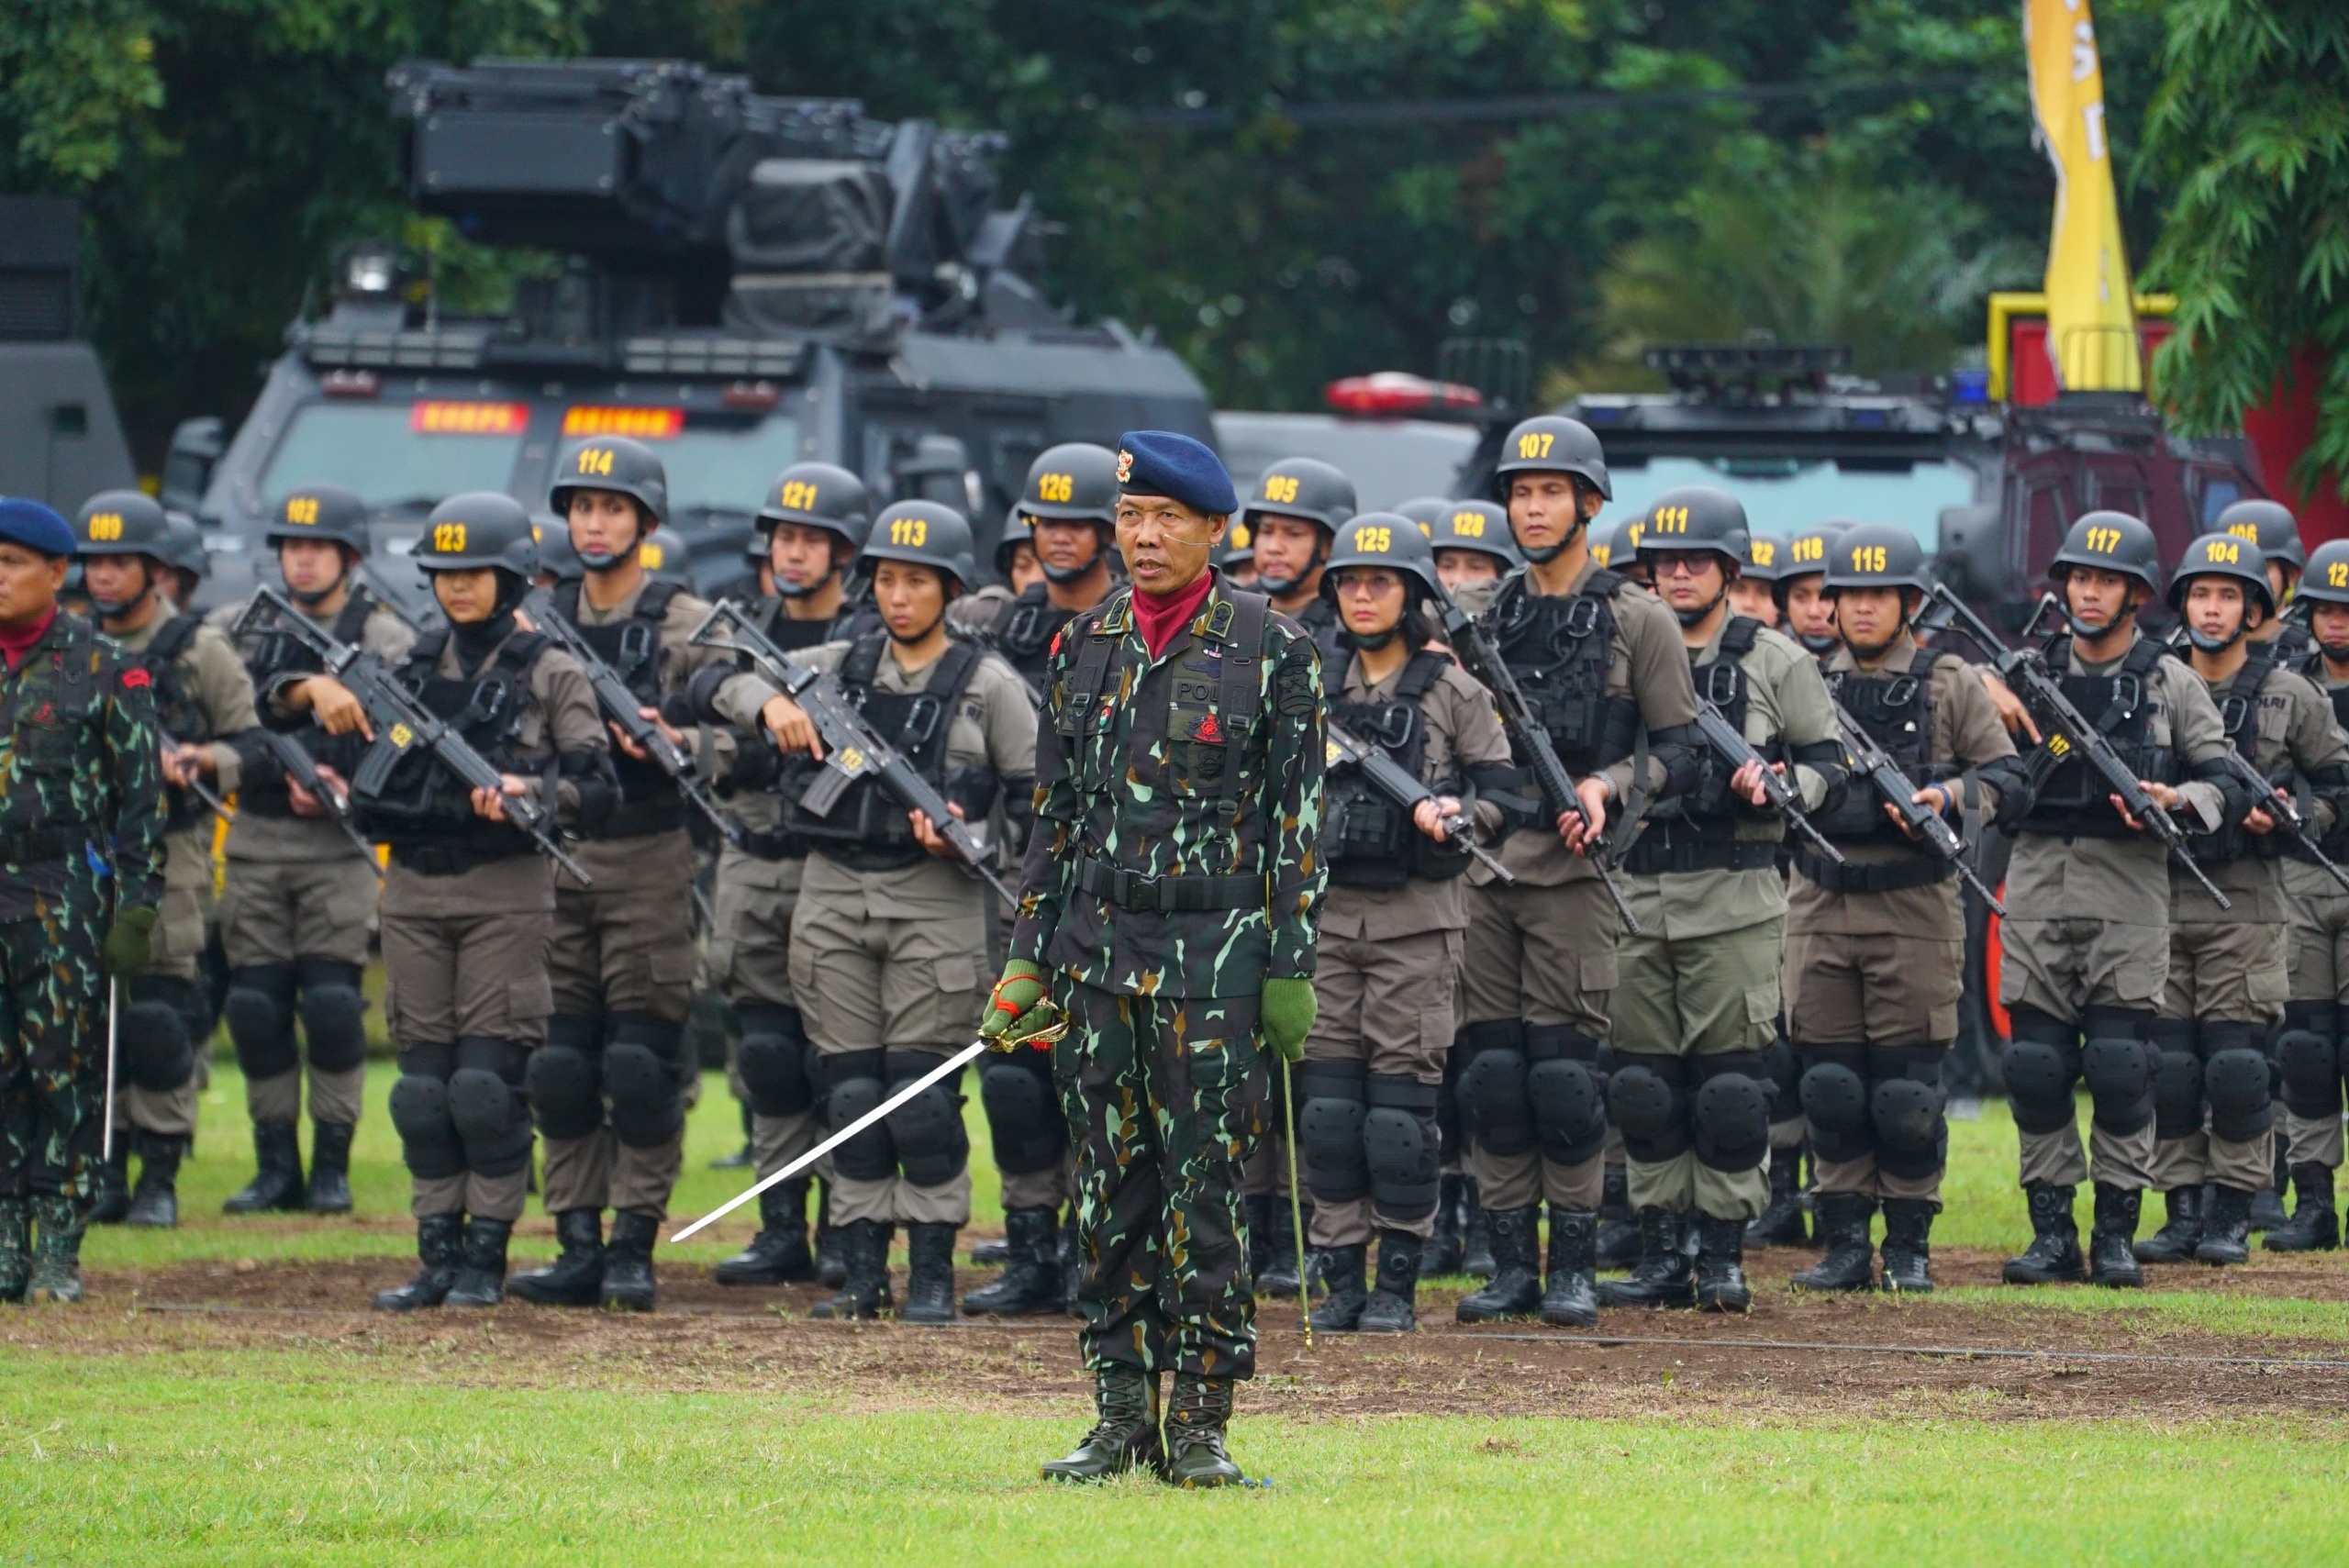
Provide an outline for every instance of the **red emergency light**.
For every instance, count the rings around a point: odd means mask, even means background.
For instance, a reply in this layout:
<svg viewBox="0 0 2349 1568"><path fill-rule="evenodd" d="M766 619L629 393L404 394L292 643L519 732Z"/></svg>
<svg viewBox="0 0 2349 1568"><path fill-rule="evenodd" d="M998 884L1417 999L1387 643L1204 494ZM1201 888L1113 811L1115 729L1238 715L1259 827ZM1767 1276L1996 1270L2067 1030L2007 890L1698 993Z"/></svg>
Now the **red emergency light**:
<svg viewBox="0 0 2349 1568"><path fill-rule="evenodd" d="M1359 417L1393 417L1471 411L1483 406L1482 395L1475 387L1462 384L1437 381L1408 373L1388 371L1343 378L1330 383L1325 390L1325 402L1337 413Z"/></svg>

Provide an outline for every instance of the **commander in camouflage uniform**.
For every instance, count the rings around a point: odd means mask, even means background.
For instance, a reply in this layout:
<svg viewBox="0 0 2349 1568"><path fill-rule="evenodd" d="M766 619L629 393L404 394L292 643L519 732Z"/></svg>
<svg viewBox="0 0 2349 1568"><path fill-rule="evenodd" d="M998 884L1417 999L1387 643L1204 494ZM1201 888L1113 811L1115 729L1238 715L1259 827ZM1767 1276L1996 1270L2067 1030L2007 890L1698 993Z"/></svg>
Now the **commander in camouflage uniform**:
<svg viewBox="0 0 2349 1568"><path fill-rule="evenodd" d="M118 976L145 967L163 887L165 803L149 674L56 604L75 538L61 517L36 502L0 499L0 649L7 672L0 686L6 751L0 758L0 1005L8 1025L0 1034L0 1300L79 1300L78 1250L100 1162L106 1072L103 1045L107 973ZM30 1229L38 1226L39 1253L31 1256Z"/></svg>
<svg viewBox="0 0 2349 1568"><path fill-rule="evenodd" d="M1207 565L1238 499L1214 454L1186 436L1145 430L1120 440L1118 538L1133 585L1069 625L1051 664L1048 705L1038 724L1037 814L1012 951L984 1029L1014 1043L1062 1012L1072 1028L1054 1048L1053 1073L1078 1148L1081 1345L1097 1378L1097 1423L1074 1453L1044 1466L1048 1477L1094 1480L1148 1462L1182 1485L1218 1485L1241 1478L1223 1446L1236 1380L1253 1373L1253 1299L1238 1178L1266 1094L1265 1044L1296 1061L1313 1018L1314 919L1324 877L1316 852L1321 812L1321 687L1311 641L1258 595L1228 589ZM1175 1373L1163 1451L1158 1427L1157 1373Z"/></svg>

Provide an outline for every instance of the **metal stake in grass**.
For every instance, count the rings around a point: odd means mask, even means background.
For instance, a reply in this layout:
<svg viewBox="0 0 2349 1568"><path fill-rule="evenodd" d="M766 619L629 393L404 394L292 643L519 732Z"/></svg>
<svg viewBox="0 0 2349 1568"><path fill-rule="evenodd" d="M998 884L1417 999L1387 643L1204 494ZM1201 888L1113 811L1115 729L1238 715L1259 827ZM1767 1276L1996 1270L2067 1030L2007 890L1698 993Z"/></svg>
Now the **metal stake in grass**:
<svg viewBox="0 0 2349 1568"><path fill-rule="evenodd" d="M1310 1321L1309 1283L1294 1129L1292 1123L1291 1135L1286 1139L1293 1222L1297 1251L1300 1316L1307 1351L1312 1350L1313 1335ZM1285 1054L1282 1058L1284 1107L1293 1107L1295 1104L1291 1063Z"/></svg>
<svg viewBox="0 0 2349 1568"><path fill-rule="evenodd" d="M107 1034L104 1102L104 1126L102 1137L102 1160L110 1162L114 1140L113 1122L116 1098L118 979L110 976L107 1009Z"/></svg>

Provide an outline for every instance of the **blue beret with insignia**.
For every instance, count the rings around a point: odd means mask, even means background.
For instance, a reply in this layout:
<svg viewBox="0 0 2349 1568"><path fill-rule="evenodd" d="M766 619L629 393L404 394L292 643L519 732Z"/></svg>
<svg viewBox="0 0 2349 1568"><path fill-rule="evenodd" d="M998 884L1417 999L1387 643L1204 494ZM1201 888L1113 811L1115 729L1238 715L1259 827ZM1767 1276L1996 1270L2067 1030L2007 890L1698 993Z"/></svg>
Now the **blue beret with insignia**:
<svg viewBox="0 0 2349 1568"><path fill-rule="evenodd" d="M52 557L71 557L78 548L72 529L56 511L38 501L20 497L0 497L0 539L18 543Z"/></svg>
<svg viewBox="0 0 2349 1568"><path fill-rule="evenodd" d="M1143 430L1128 432L1119 439L1116 478L1123 494L1167 496L1207 515L1228 517L1238 510L1238 499L1230 477L1214 450L1192 437L1171 431Z"/></svg>

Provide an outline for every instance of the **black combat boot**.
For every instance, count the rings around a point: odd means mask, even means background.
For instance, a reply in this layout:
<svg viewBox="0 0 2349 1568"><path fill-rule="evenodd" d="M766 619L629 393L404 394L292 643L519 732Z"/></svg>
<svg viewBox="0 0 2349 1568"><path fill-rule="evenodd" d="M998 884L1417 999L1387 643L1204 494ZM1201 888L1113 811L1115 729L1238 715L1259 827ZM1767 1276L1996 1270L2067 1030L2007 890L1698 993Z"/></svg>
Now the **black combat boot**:
<svg viewBox="0 0 2349 1568"><path fill-rule="evenodd" d="M1000 1267L1008 1265L1014 1255L1014 1251L1008 1233L1005 1237L987 1240L975 1243L970 1251L970 1260L974 1267ZM1007 1229L1008 1225L1008 1212L1007 1212Z"/></svg>
<svg viewBox="0 0 2349 1568"><path fill-rule="evenodd" d="M1920 1295L1931 1293L1933 1287L1930 1265L1930 1231L1937 1206L1919 1199L1886 1199L1883 1204L1886 1224L1882 1252L1882 1287L1887 1292Z"/></svg>
<svg viewBox="0 0 2349 1568"><path fill-rule="evenodd" d="M1827 1251L1818 1264L1792 1274L1791 1284L1798 1290L1815 1293L1841 1293L1865 1291L1874 1286L1871 1224L1877 1207L1874 1197L1852 1193L1821 1193L1815 1196L1819 1232Z"/></svg>
<svg viewBox="0 0 2349 1568"><path fill-rule="evenodd" d="M137 1135L141 1171L124 1219L128 1226L154 1229L174 1229L177 1223L176 1178L188 1141L185 1138L141 1130Z"/></svg>
<svg viewBox="0 0 2349 1568"><path fill-rule="evenodd" d="M925 1325L943 1325L954 1322L952 1253L957 1226L948 1223L916 1223L907 1226L909 1270L905 1301L897 1315L902 1322Z"/></svg>
<svg viewBox="0 0 2349 1568"><path fill-rule="evenodd" d="M294 1120L257 1121L252 1128L258 1171L252 1181L223 1203L224 1214L239 1215L273 1211L296 1212L305 1207L304 1181L298 1146L298 1129Z"/></svg>
<svg viewBox="0 0 2349 1568"><path fill-rule="evenodd" d="M2342 1238L2334 1208L2332 1170L2319 1163L2308 1162L2292 1167L2291 1175L2298 1200L2287 1225L2271 1229L2263 1240L2264 1249L2283 1253L2337 1250Z"/></svg>
<svg viewBox="0 0 2349 1568"><path fill-rule="evenodd" d="M1455 1318L1464 1324L1529 1317L1538 1309L1542 1294L1537 1255L1538 1207L1530 1206L1523 1208L1483 1211L1490 1232L1496 1268L1491 1279L1481 1288L1458 1300Z"/></svg>
<svg viewBox="0 0 2349 1568"><path fill-rule="evenodd" d="M2279 1228L2288 1222L2281 1197L2290 1188L2290 1173L2288 1162L2287 1141L2280 1134L2274 1139L2274 1180L2252 1195L2248 1213L2249 1229L2254 1232L2264 1232Z"/></svg>
<svg viewBox="0 0 2349 1568"><path fill-rule="evenodd" d="M2132 1243L2139 1222L2142 1193L2099 1182L2095 1187L2094 1217L2088 1253L2089 1282L2110 1288L2141 1288L2144 1279L2134 1255Z"/></svg>
<svg viewBox="0 0 2349 1568"><path fill-rule="evenodd" d="M813 1247L816 1263L816 1283L827 1289L838 1290L845 1284L847 1271L845 1243L841 1230L829 1220L829 1199L819 1195L818 1207L818 1218L815 1230ZM819 1193L826 1190L819 1185Z"/></svg>
<svg viewBox="0 0 2349 1568"><path fill-rule="evenodd" d="M1497 1271L1489 1222L1483 1206L1478 1183L1473 1177L1463 1179L1462 1256L1458 1273L1472 1278L1489 1281Z"/></svg>
<svg viewBox="0 0 2349 1568"><path fill-rule="evenodd" d="M311 1164L303 1206L313 1214L336 1215L350 1213L354 1206L349 1182L349 1162L355 1128L344 1123L315 1122Z"/></svg>
<svg viewBox="0 0 2349 1568"><path fill-rule="evenodd" d="M1662 1207L1648 1207L1639 1211L1640 1260L1626 1280L1599 1282L1596 1291L1601 1306L1689 1307L1696 1304L1695 1281L1690 1259L1682 1249L1682 1222L1680 1217Z"/></svg>
<svg viewBox="0 0 2349 1568"><path fill-rule="evenodd" d="M1369 1299L1366 1280L1368 1244L1357 1243L1319 1250L1319 1273L1327 1289L1326 1299L1309 1314L1311 1326L1317 1332L1344 1333L1355 1331Z"/></svg>
<svg viewBox="0 0 2349 1568"><path fill-rule="evenodd" d="M1005 1218L1010 1256L999 1279L970 1293L963 1298L962 1311L972 1316L1019 1316L1062 1311L1065 1303L1065 1280L1060 1256L1060 1226L1057 1209L1048 1207L1008 1210Z"/></svg>
<svg viewBox="0 0 2349 1568"><path fill-rule="evenodd" d="M837 1228L838 1248L843 1259L843 1281L836 1296L811 1308L810 1317L820 1319L874 1318L894 1307L887 1265L888 1251L894 1234L894 1225L877 1220L856 1220Z"/></svg>
<svg viewBox="0 0 2349 1568"><path fill-rule="evenodd" d="M2034 1182L2025 1187L2034 1239L2023 1253L2007 1261L2002 1272L2003 1282L2011 1284L2040 1284L2080 1282L2087 1273L2072 1211L2076 1190L2073 1186Z"/></svg>
<svg viewBox="0 0 2349 1568"><path fill-rule="evenodd" d="M1810 1240L1802 1207L1799 1175L1800 1157L1799 1149L1773 1150L1769 1161L1770 1198L1763 1213L1749 1224L1745 1232L1745 1245L1757 1247L1806 1246Z"/></svg>
<svg viewBox="0 0 2349 1568"><path fill-rule="evenodd" d="M1745 1312L1751 1310L1751 1293L1742 1271L1742 1250L1748 1221L1699 1215L1695 1218L1699 1244L1695 1264L1695 1300L1698 1309L1718 1312Z"/></svg>
<svg viewBox="0 0 2349 1568"><path fill-rule="evenodd" d="M1636 1263L1642 1253L1640 1225L1629 1203L1627 1169L1609 1166L1604 1173L1596 1243L1598 1264L1602 1269L1628 1268Z"/></svg>
<svg viewBox="0 0 2349 1568"><path fill-rule="evenodd" d="M2209 1187L2202 1233L2192 1255L2199 1262L2218 1265L2239 1264L2248 1262L2253 1195L2245 1190L2214 1183Z"/></svg>
<svg viewBox="0 0 2349 1568"><path fill-rule="evenodd" d="M443 1303L451 1307L491 1307L503 1304L511 1221L475 1217L467 1219L458 1267Z"/></svg>
<svg viewBox="0 0 2349 1568"><path fill-rule="evenodd" d="M28 1290L31 1265L30 1206L27 1199L17 1197L0 1198L0 1302L22 1302Z"/></svg>
<svg viewBox="0 0 2349 1568"><path fill-rule="evenodd" d="M2134 1255L2140 1262L2180 1262L2193 1259L2206 1223L2207 1189L2199 1184L2165 1192L2165 1223L2152 1235L2133 1243Z"/></svg>
<svg viewBox="0 0 2349 1568"><path fill-rule="evenodd" d="M761 1228L744 1251L719 1262L713 1271L716 1284L728 1286L766 1286L813 1280L817 1269L808 1244L805 1214L806 1188L785 1184L760 1193Z"/></svg>
<svg viewBox="0 0 2349 1568"><path fill-rule="evenodd" d="M609 1241L604 1252L598 1304L607 1309L650 1312L656 1308L657 1286L651 1253L658 1239L658 1219L634 1211L618 1211L613 1215Z"/></svg>
<svg viewBox="0 0 2349 1568"><path fill-rule="evenodd" d="M83 1287L79 1275L79 1249L86 1224L79 1202L69 1195L51 1194L34 1196L30 1207L35 1233L25 1295L30 1302L78 1303L83 1299Z"/></svg>
<svg viewBox="0 0 2349 1568"><path fill-rule="evenodd" d="M117 1132L113 1155L96 1166L95 1188L88 1216L90 1223L110 1225L122 1223L128 1215L130 1200L128 1168L132 1135L126 1129Z"/></svg>
<svg viewBox="0 0 2349 1568"><path fill-rule="evenodd" d="M1298 1234L1296 1222L1297 1217L1287 1200L1275 1195L1270 1200L1273 1206L1273 1221L1270 1230L1269 1257L1264 1269L1255 1279L1257 1295L1282 1299L1295 1298L1298 1294ZM1312 1269L1308 1259L1307 1266L1308 1273Z"/></svg>
<svg viewBox="0 0 2349 1568"><path fill-rule="evenodd" d="M1072 1453L1041 1465L1043 1478L1069 1482L1104 1481L1138 1468L1162 1473L1164 1468L1156 1375L1122 1363L1111 1363L1096 1370L1097 1422Z"/></svg>
<svg viewBox="0 0 2349 1568"><path fill-rule="evenodd" d="M1226 1453L1227 1431L1233 1406L1234 1381L1227 1377L1209 1377L1178 1372L1175 1375L1164 1427L1167 1481L1186 1488L1217 1487L1244 1480L1242 1471Z"/></svg>
<svg viewBox="0 0 2349 1568"><path fill-rule="evenodd" d="M462 1259L462 1214L439 1214L417 1218L417 1253L422 1269L408 1284L377 1293L372 1303L376 1309L401 1312L442 1306L452 1285Z"/></svg>
<svg viewBox="0 0 2349 1568"><path fill-rule="evenodd" d="M1596 1274L1596 1237L1598 1222L1596 1212L1564 1210L1553 1206L1549 1212L1550 1226L1547 1249L1547 1284L1537 1312L1542 1321L1552 1326L1590 1329L1599 1322Z"/></svg>
<svg viewBox="0 0 2349 1568"><path fill-rule="evenodd" d="M596 1306L601 1300L606 1260L599 1210L583 1208L562 1211L556 1215L556 1233L560 1249L557 1258L548 1265L514 1275L506 1287L517 1298L538 1305L584 1307Z"/></svg>
<svg viewBox="0 0 2349 1568"><path fill-rule="evenodd" d="M1424 1244L1419 1238L1404 1231L1384 1229L1377 1231L1378 1259L1375 1285L1355 1326L1361 1333L1408 1333L1416 1329L1416 1287L1424 1267Z"/></svg>
<svg viewBox="0 0 2349 1568"><path fill-rule="evenodd" d="M1461 1206L1463 1198L1464 1178L1456 1174L1441 1177L1439 1200L1431 1236L1421 1245L1420 1268L1431 1276L1459 1273L1464 1254Z"/></svg>

